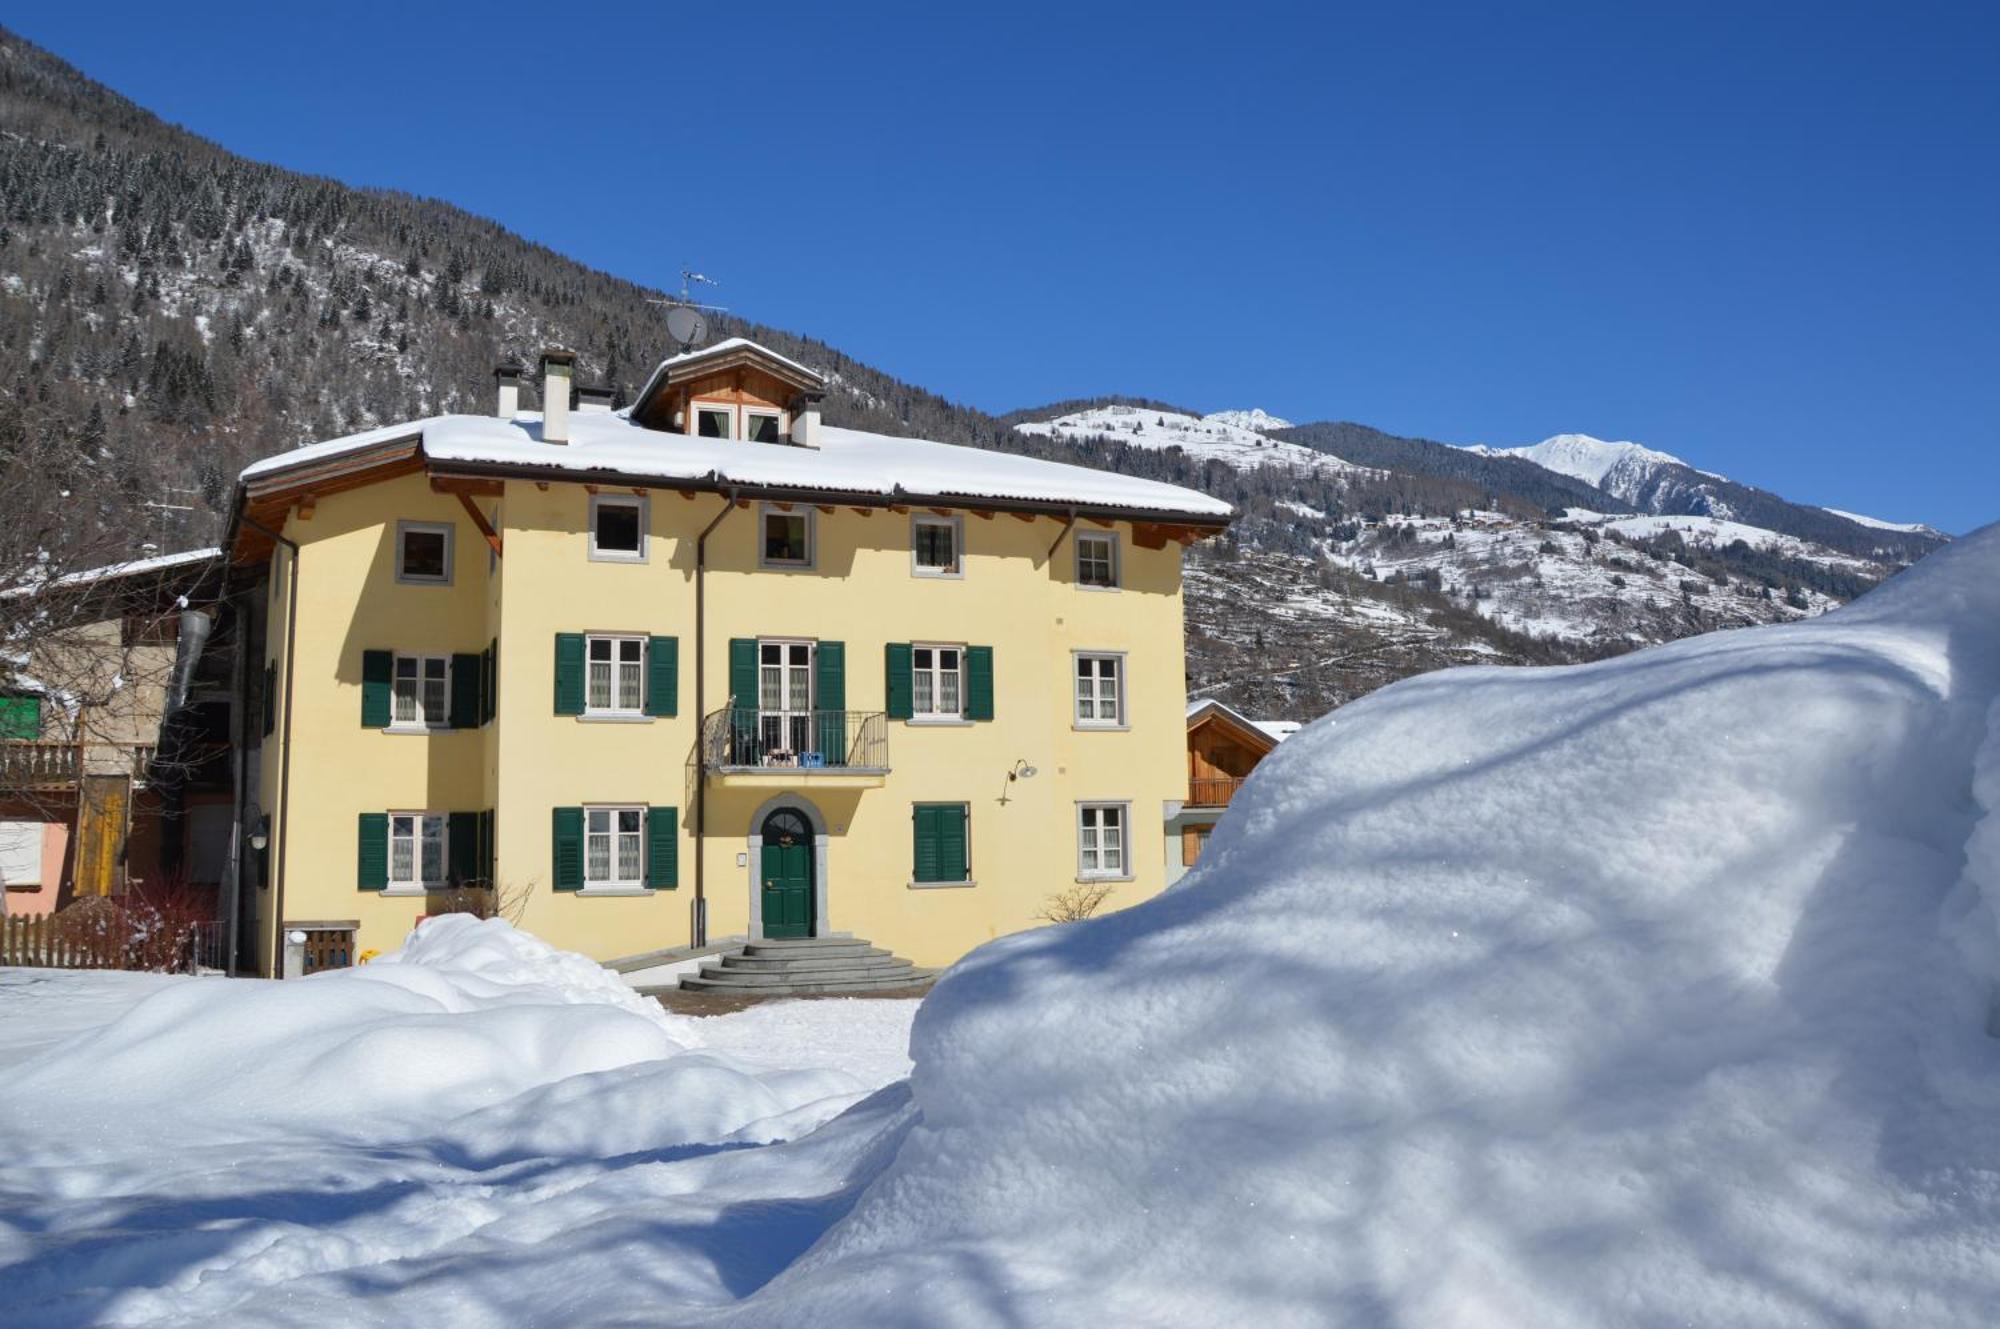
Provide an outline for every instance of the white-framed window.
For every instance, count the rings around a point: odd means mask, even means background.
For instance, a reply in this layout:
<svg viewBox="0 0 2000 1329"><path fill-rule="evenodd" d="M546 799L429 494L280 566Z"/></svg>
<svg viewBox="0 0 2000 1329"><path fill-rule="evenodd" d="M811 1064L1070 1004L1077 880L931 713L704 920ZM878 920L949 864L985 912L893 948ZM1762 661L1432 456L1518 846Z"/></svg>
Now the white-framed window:
<svg viewBox="0 0 2000 1329"><path fill-rule="evenodd" d="M746 442L776 444L782 441L782 418L780 412L746 407L743 411L743 432Z"/></svg>
<svg viewBox="0 0 2000 1329"><path fill-rule="evenodd" d="M757 707L759 715L759 742L765 759L798 762L806 754L818 752L813 691L817 643L803 640L762 639L759 643L759 673Z"/></svg>
<svg viewBox="0 0 2000 1329"><path fill-rule="evenodd" d="M647 557L648 500L643 495L600 495L591 496L589 557L596 561L645 562Z"/></svg>
<svg viewBox="0 0 2000 1329"><path fill-rule="evenodd" d="M1076 578L1078 585L1092 589L1116 589L1120 586L1119 543L1116 533L1107 531L1077 532L1075 538Z"/></svg>
<svg viewBox="0 0 2000 1329"><path fill-rule="evenodd" d="M410 584L449 584L452 579L453 526L449 523L430 523L399 521L397 525L396 581Z"/></svg>
<svg viewBox="0 0 2000 1329"><path fill-rule="evenodd" d="M708 404L696 403L694 407L695 421L694 433L699 437L728 440L735 437L734 423L735 407L724 404Z"/></svg>
<svg viewBox="0 0 2000 1329"><path fill-rule="evenodd" d="M426 729L447 727L449 721L449 682L450 658L446 655L397 654L393 661L391 727L399 729Z"/></svg>
<svg viewBox="0 0 2000 1329"><path fill-rule="evenodd" d="M1079 653L1074 654L1075 676L1075 724L1080 727L1122 727L1125 723L1124 691L1125 679L1125 656L1121 653Z"/></svg>
<svg viewBox="0 0 2000 1329"><path fill-rule="evenodd" d="M590 635L586 638L586 686L585 713L603 715L639 715L643 712L646 639L642 636Z"/></svg>
<svg viewBox="0 0 2000 1329"><path fill-rule="evenodd" d="M645 809L640 806L591 806L585 808L584 886L586 890L636 890L644 887L644 829Z"/></svg>
<svg viewBox="0 0 2000 1329"><path fill-rule="evenodd" d="M443 887L447 883L446 814L426 812L393 812L389 814L388 888L414 891Z"/></svg>
<svg viewBox="0 0 2000 1329"><path fill-rule="evenodd" d="M1120 802L1078 804L1078 877L1083 878L1128 878L1132 875L1129 854L1129 804Z"/></svg>
<svg viewBox="0 0 2000 1329"><path fill-rule="evenodd" d="M956 645L913 644L911 652L912 666L912 719L957 720L964 718L964 648Z"/></svg>
<svg viewBox="0 0 2000 1329"><path fill-rule="evenodd" d="M760 566L775 568L811 568L814 562L815 512L811 507L800 505L767 505L761 508L758 533Z"/></svg>
<svg viewBox="0 0 2000 1329"><path fill-rule="evenodd" d="M913 571L918 576L954 578L963 576L963 528L961 519L920 513L912 517Z"/></svg>

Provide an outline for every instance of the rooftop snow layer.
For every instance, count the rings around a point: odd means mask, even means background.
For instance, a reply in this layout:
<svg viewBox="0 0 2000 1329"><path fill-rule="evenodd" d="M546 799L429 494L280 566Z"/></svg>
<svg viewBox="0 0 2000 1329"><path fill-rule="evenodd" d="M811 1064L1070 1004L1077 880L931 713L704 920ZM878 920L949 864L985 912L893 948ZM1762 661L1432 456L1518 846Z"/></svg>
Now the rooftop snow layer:
<svg viewBox="0 0 2000 1329"><path fill-rule="evenodd" d="M951 968L922 1006L912 1033L914 1128L840 1223L721 1324L1145 1324L1590 1326L1911 1324L1987 1329L2000 1297L2000 1044L1991 1036L2000 943L2000 525L1939 551L1847 607L1810 622L1716 633L1582 667L1446 670L1391 685L1310 725L1257 767L1191 872L1163 895L1088 921L1001 938Z"/></svg>
<svg viewBox="0 0 2000 1329"><path fill-rule="evenodd" d="M621 412L573 413L567 446L542 442L540 413L522 413L510 419L478 415L445 415L371 430L265 458L244 469L240 477L247 481L404 438L421 438L424 454L432 460L537 467L570 473L607 472L662 481L805 490L884 497L1009 500L1104 507L1219 519L1233 514L1229 504L1193 490L1104 471L980 449L822 426L819 448L799 448L694 437L642 428Z"/></svg>

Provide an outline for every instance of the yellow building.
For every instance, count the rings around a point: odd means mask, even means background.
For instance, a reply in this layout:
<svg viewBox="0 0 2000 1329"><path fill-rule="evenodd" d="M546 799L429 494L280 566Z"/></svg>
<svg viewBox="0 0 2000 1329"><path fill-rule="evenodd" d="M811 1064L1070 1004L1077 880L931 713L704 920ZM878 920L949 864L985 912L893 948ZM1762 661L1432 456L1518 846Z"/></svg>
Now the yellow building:
<svg viewBox="0 0 2000 1329"><path fill-rule="evenodd" d="M990 938L1034 925L1053 897L1082 883L1111 882L1114 908L1159 891L1166 881L1159 818L1186 796L1181 550L1227 523L1226 503L1174 486L1017 456L833 428L820 423L821 375L740 338L667 359L626 412L588 391L572 410L571 355L543 356L541 413L519 412L519 375L502 370L496 415L435 417L306 447L252 465L241 477L229 547L239 565L268 561L263 603L263 747L254 755L255 827L267 868L255 898L260 966L275 973L283 935L310 933L319 964L398 944L414 922L466 885L490 889L518 924L557 945L604 959L734 938L859 936L923 964L945 964Z"/></svg>

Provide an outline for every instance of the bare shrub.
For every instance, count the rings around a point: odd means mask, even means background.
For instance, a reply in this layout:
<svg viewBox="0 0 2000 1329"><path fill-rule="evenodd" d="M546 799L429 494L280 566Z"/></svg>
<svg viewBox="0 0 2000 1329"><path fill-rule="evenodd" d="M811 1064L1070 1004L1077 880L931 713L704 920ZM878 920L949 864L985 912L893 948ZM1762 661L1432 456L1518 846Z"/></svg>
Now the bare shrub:
<svg viewBox="0 0 2000 1329"><path fill-rule="evenodd" d="M1035 917L1051 923L1066 923L1079 921L1092 917L1115 889L1110 882L1093 883L1077 883L1049 896Z"/></svg>

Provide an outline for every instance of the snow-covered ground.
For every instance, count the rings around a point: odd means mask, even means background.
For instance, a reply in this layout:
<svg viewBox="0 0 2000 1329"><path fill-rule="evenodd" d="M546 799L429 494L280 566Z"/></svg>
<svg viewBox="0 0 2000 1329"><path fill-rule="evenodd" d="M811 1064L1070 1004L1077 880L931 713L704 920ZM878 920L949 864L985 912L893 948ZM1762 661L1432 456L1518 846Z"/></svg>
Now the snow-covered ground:
<svg viewBox="0 0 2000 1329"><path fill-rule="evenodd" d="M907 1075L912 1000L783 1002L703 1020L667 1014L582 957L561 954L500 924L453 917L426 924L406 950L361 968L290 983L0 968L0 1325L23 1326L182 1324L554 1324L660 1306L728 1302L788 1262L845 1206L855 1165L883 1147L880 1127L901 1112L902 1091L869 1097Z"/></svg>
<svg viewBox="0 0 2000 1329"><path fill-rule="evenodd" d="M24 1050L19 1019L0 1022L18 1057L0 1078L0 1324L933 1326L1430 1325L1596 1329L1653 1325L1988 1327L2000 1292L2000 683L2000 526L1947 547L1849 606L1810 621L1702 636L1585 667L1445 670L1387 687L1299 731L1255 771L1193 871L1163 895L1097 920L1000 939L951 968L915 1014L905 1081L888 1013L771 1007L721 1026L644 1009L592 967L492 926L454 924L393 962L289 984L149 980L85 993L111 1024L78 1014L54 1046Z"/></svg>
<svg viewBox="0 0 2000 1329"><path fill-rule="evenodd" d="M1290 423L1261 411L1223 411L1200 417L1171 411L1125 405L1110 405L1080 411L1048 420L1016 424L1017 433L1075 441L1108 438L1149 449L1181 448L1193 456L1218 459L1240 468L1275 466L1342 471L1361 469L1339 458L1306 447L1266 437L1262 430L1288 428Z"/></svg>

